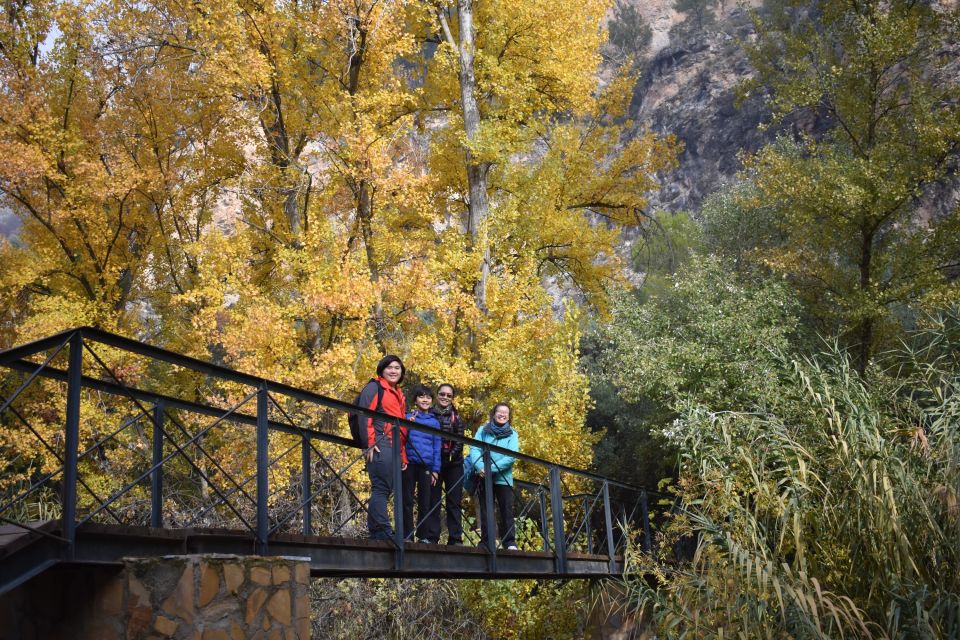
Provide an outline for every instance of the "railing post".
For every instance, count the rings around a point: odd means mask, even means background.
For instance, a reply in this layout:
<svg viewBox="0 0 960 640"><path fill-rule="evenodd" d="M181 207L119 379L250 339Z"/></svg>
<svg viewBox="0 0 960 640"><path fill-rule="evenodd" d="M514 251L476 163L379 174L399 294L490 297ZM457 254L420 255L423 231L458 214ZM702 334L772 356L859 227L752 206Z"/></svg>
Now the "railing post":
<svg viewBox="0 0 960 640"><path fill-rule="evenodd" d="M303 502L303 524L302 533L306 536L312 535L312 490L310 444L309 437L303 433L301 444L301 482L302 486L301 499Z"/></svg>
<svg viewBox="0 0 960 640"><path fill-rule="evenodd" d="M269 491L268 479L269 475L269 458L268 454L269 438L268 413L268 387L266 381L262 381L257 392L256 458L257 476L257 553L264 556L267 551L267 540L269 532L268 501Z"/></svg>
<svg viewBox="0 0 960 640"><path fill-rule="evenodd" d="M151 474L151 528L163 528L163 515L162 511L163 503L163 469L162 465L163 455L163 423L165 408L161 399L154 402L152 421L153 426L152 466L153 470Z"/></svg>
<svg viewBox="0 0 960 640"><path fill-rule="evenodd" d="M402 434L399 422L393 422L392 428L393 484L394 518L394 535L396 546L395 564L397 570L402 570L404 565L405 538L404 527L402 473L402 450Z"/></svg>
<svg viewBox="0 0 960 640"><path fill-rule="evenodd" d="M76 530L78 459L80 408L82 381L82 354L83 344L81 331L77 330L70 338L65 429L64 474L62 522L63 534L68 543L67 556L72 559L75 549Z"/></svg>
<svg viewBox="0 0 960 640"><path fill-rule="evenodd" d="M549 552L550 548L546 502L546 496L542 486L540 486L538 490L539 505L540 511L541 534L543 541L543 552Z"/></svg>
<svg viewBox="0 0 960 640"><path fill-rule="evenodd" d="M491 458L489 449L484 446L482 455L484 468L484 504L485 508L484 519L482 526L486 528L487 534L487 547L490 554L488 558L488 567L491 573L495 573L497 569L496 557L497 545L497 537L496 520L494 512L494 497L493 493L494 487Z"/></svg>
<svg viewBox="0 0 960 640"><path fill-rule="evenodd" d="M642 525L644 532L644 537L643 548L646 553L650 553L652 548L651 539L647 494L645 490L641 492L640 501Z"/></svg>
<svg viewBox="0 0 960 640"><path fill-rule="evenodd" d="M609 492L609 483L604 481L602 487L606 533L606 540L608 555L608 561L609 571L612 576L616 573L615 552L611 508Z"/></svg>
<svg viewBox="0 0 960 640"><path fill-rule="evenodd" d="M587 552L592 554L592 528L590 520L590 513L588 510L588 496L584 495L582 499L585 521L585 530L587 542Z"/></svg>
<svg viewBox="0 0 960 640"><path fill-rule="evenodd" d="M567 573L567 554L565 542L563 501L560 471L558 467L552 466L550 472L551 508L553 516L554 548L556 567L556 572L562 575Z"/></svg>

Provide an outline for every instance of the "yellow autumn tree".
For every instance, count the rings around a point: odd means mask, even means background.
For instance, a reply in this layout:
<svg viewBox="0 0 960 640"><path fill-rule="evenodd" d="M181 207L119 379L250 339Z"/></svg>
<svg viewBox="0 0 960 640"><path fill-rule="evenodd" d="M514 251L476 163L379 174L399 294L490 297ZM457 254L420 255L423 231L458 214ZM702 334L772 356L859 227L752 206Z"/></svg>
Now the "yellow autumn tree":
<svg viewBox="0 0 960 640"><path fill-rule="evenodd" d="M93 0L29 5L1 28L0 177L3 201L22 221L18 241L2 245L0 339L7 345L78 324L98 324L207 360L350 400L385 351L402 355L414 380L456 385L460 410L476 428L494 401L511 401L524 452L578 467L590 466L595 435L584 430L588 383L577 362L584 309L604 315L609 291L622 283L616 244L622 227L645 224L645 193L657 187L653 176L675 162L673 141L636 131L625 115L634 79L622 72L601 83L599 70L605 0L406 2L341 0L319 3L248 2L182 3L154 0L134 4ZM250 469L249 449L212 434L203 441L229 471ZM244 397L241 389L226 384L197 398L228 406ZM344 423L307 410L292 417L307 425L346 432ZM128 379L148 383L145 367L109 354L109 364L123 364ZM150 380L161 388L190 389L191 378L172 375ZM517 474L536 480L544 470L523 465Z"/></svg>

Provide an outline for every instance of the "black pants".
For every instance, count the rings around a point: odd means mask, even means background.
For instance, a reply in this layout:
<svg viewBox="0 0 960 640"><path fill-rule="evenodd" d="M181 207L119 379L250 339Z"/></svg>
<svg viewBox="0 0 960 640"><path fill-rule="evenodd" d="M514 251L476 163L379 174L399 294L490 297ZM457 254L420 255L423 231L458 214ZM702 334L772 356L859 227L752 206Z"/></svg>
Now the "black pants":
<svg viewBox="0 0 960 640"><path fill-rule="evenodd" d="M403 511L404 533L405 539L409 539L414 530L414 501L417 506L417 516L416 539L436 542L436 538L429 537L427 530L426 515L429 511L432 489L431 481L432 473L427 466L416 463L409 463L407 469L403 471Z"/></svg>
<svg viewBox="0 0 960 640"><path fill-rule="evenodd" d="M393 490L394 479L393 450L389 440L379 443L379 452L374 451L372 460L368 462L366 467L371 486L371 491L368 506L368 526L370 539L389 540L393 538L393 531L387 509L388 500Z"/></svg>
<svg viewBox="0 0 960 640"><path fill-rule="evenodd" d="M500 537L503 548L516 545L516 536L513 509L514 505L514 492L513 487L508 485L494 484L493 488L494 506L499 516L499 520L496 524L500 533ZM477 478L478 490L477 497L480 505L481 523L481 546L485 546L489 537L486 528L486 512L485 483L481 478Z"/></svg>
<svg viewBox="0 0 960 640"><path fill-rule="evenodd" d="M462 526L462 496L463 462L460 460L448 462L442 465L439 477L436 485L432 487L430 506L431 511L426 523L425 532L425 537L433 541L438 541L441 533L440 503L445 494L446 521L448 534L448 544L461 544L463 535Z"/></svg>

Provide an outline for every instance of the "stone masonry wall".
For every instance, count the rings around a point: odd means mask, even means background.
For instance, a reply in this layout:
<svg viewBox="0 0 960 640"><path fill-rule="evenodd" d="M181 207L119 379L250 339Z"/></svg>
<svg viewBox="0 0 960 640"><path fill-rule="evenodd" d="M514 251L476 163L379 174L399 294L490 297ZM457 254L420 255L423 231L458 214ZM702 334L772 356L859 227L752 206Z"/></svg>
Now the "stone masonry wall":
<svg viewBox="0 0 960 640"><path fill-rule="evenodd" d="M61 569L48 572L6 595L0 603L0 639L149 640L168 638L176 640L309 640L311 633L308 596L309 564L298 559L224 556L177 556L160 558L126 560L124 569Z"/></svg>

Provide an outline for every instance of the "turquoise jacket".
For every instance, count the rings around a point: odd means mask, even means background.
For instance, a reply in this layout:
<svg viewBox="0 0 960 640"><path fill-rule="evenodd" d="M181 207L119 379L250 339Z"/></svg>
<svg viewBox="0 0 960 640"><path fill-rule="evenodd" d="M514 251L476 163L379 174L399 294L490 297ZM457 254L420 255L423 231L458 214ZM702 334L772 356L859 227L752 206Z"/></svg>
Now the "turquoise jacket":
<svg viewBox="0 0 960 640"><path fill-rule="evenodd" d="M513 486L512 469L516 458L505 454L492 451L490 455L493 474L492 479L495 484ZM510 435L502 438L496 438L484 425L474 437L478 440L500 447L514 451L519 451L519 443L517 431L512 429ZM483 470L484 466L483 461L482 448L471 446L469 453L464 462L465 483L468 487L471 481L479 481L478 472Z"/></svg>

